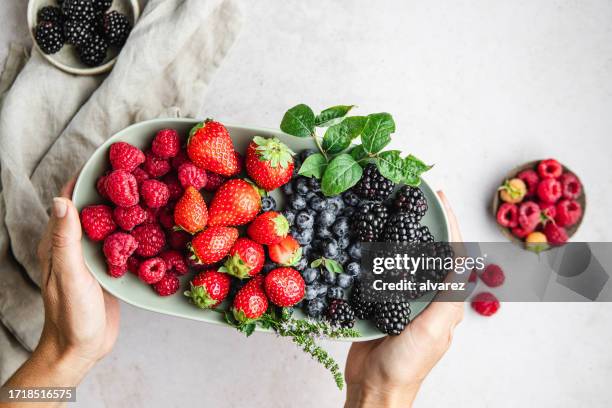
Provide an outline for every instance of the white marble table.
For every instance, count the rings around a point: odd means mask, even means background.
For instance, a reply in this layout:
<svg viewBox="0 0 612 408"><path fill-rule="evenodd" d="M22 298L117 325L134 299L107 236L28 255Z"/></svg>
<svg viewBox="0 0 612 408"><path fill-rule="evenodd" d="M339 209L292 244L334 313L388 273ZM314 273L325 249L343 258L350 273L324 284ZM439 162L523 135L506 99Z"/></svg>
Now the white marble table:
<svg viewBox="0 0 612 408"><path fill-rule="evenodd" d="M359 104L361 112L386 111L393 113L398 126L394 145L436 164L426 180L446 191L460 219L466 240L502 240L486 210L491 191L508 168L531 159L554 156L573 167L587 186L590 205L577 240L612 240L609 217L605 210L612 201L612 174L609 170L612 143L612 3L605 1L447 1L429 2L405 1L382 2L360 1L319 2L262 0L243 3L246 20L240 39L216 77L201 113L224 121L275 127L286 108L302 101L318 108L337 103ZM123 304L121 334L114 352L94 369L78 390L79 408L190 406L239 407L340 406L343 399L326 372L287 342L268 335L255 335L248 340L231 330L149 313ZM486 320L468 310L451 349L426 380L416 406L533 407L611 407L612 349L612 304L505 304L496 316ZM28 42L25 26L25 0L7 0L0 3L0 64L10 41ZM343 361L349 345L341 343L327 343L335 357Z"/></svg>

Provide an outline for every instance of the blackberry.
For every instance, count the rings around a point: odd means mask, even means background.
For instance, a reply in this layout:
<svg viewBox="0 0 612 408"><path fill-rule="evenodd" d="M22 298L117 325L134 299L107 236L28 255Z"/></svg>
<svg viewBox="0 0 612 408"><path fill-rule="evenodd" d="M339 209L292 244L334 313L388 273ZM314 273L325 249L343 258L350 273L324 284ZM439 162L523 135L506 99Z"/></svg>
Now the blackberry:
<svg viewBox="0 0 612 408"><path fill-rule="evenodd" d="M112 0L92 0L94 11L99 14L104 13L110 8L112 4Z"/></svg>
<svg viewBox="0 0 612 408"><path fill-rule="evenodd" d="M64 0L62 6L62 10L65 16L69 19L83 21L89 21L93 20L96 14L94 8L93 4L91 0Z"/></svg>
<svg viewBox="0 0 612 408"><path fill-rule="evenodd" d="M81 61L85 64L91 66L97 66L103 63L105 59L108 46L104 38L99 35L94 33L89 40L84 44L78 47L79 56Z"/></svg>
<svg viewBox="0 0 612 408"><path fill-rule="evenodd" d="M374 321L378 329L385 334L395 335L399 335L409 323L410 312L410 305L406 302L384 302L376 305L374 313Z"/></svg>
<svg viewBox="0 0 612 408"><path fill-rule="evenodd" d="M50 6L47 6L40 8L37 14L37 23L46 22L50 22L60 26L64 23L64 15L59 7Z"/></svg>
<svg viewBox="0 0 612 408"><path fill-rule="evenodd" d="M418 222L423 217L428 209L428 203L423 193L419 188L406 185L404 185L397 193L393 202L393 207L399 212L403 212L415 216Z"/></svg>
<svg viewBox="0 0 612 408"><path fill-rule="evenodd" d="M382 234L382 241L386 242L401 243L420 242L422 235L421 227L417 220L414 216L407 213L398 213L390 216Z"/></svg>
<svg viewBox="0 0 612 408"><path fill-rule="evenodd" d="M365 167L361 180L353 187L352 191L356 193L359 196L365 199L375 201L383 201L387 199L395 187L395 183L382 175L375 164L371 163Z"/></svg>
<svg viewBox="0 0 612 408"><path fill-rule="evenodd" d="M378 239L388 219L388 209L384 204L375 202L363 202L358 208L352 219L353 230L358 241L363 242L376 242Z"/></svg>
<svg viewBox="0 0 612 408"><path fill-rule="evenodd" d="M343 328L353 328L355 321L355 314L352 308L349 303L342 299L333 299L329 305L327 311L326 316L331 325L336 326Z"/></svg>
<svg viewBox="0 0 612 408"><path fill-rule="evenodd" d="M64 28L64 32L66 43L71 44L77 46L82 46L86 44L91 38L93 34L93 28L89 22L74 20L70 20L65 23Z"/></svg>
<svg viewBox="0 0 612 408"><path fill-rule="evenodd" d="M62 47L64 43L64 36L61 27L53 23L45 21L37 25L35 29L35 39L42 52L46 54L53 54L59 51Z"/></svg>
<svg viewBox="0 0 612 408"><path fill-rule="evenodd" d="M433 236L428 227L423 225L420 229L421 233L421 237L420 241L424 243L433 243L435 240L434 236Z"/></svg>
<svg viewBox="0 0 612 408"><path fill-rule="evenodd" d="M367 300L360 285L355 285L352 291L349 301L352 307L357 318L364 320L369 320L373 315L375 310L376 304L375 302Z"/></svg>
<svg viewBox="0 0 612 408"><path fill-rule="evenodd" d="M126 16L116 11L111 11L104 16L103 25L103 32L110 45L122 46L126 41L131 30L131 25Z"/></svg>

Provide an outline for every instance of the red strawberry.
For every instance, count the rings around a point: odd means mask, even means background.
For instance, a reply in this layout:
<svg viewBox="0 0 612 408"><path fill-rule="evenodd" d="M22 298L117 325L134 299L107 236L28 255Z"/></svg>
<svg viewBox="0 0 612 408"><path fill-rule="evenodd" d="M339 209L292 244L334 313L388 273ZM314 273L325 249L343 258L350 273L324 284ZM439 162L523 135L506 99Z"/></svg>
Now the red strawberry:
<svg viewBox="0 0 612 408"><path fill-rule="evenodd" d="M102 241L118 227L113 219L113 214L111 208L105 205L93 205L84 208L81 212L81 223L86 234L92 241Z"/></svg>
<svg viewBox="0 0 612 408"><path fill-rule="evenodd" d="M174 220L177 226L190 233L194 234L204 229L207 224L208 214L206 204L201 194L194 187L188 186L182 198L177 203L174 210Z"/></svg>
<svg viewBox="0 0 612 408"><path fill-rule="evenodd" d="M138 271L138 277L144 282L148 284L153 284L159 282L163 278L166 273L166 265L163 259L158 257L145 259L140 265Z"/></svg>
<svg viewBox="0 0 612 408"><path fill-rule="evenodd" d="M219 188L215 194L210 205L209 220L208 222L210 226L234 226L243 225L253 220L261 208L261 199L259 194L255 187L250 183L241 179L233 179L228 181Z"/></svg>
<svg viewBox="0 0 612 408"><path fill-rule="evenodd" d="M492 315L496 313L500 307L500 303L498 299L491 293L487 292L483 292L476 295L472 300L471 305L474 310L479 314L487 317Z"/></svg>
<svg viewBox="0 0 612 408"><path fill-rule="evenodd" d="M103 246L103 250L107 263L114 266L119 266L127 264L127 260L134 252L137 249L138 245L137 241L129 234L121 232L117 232L108 236L105 240Z"/></svg>
<svg viewBox="0 0 612 408"><path fill-rule="evenodd" d="M540 162L537 168L539 174L541 178L545 179L549 178L553 178L555 179L560 177L563 171L563 167L557 160L553 159L548 159Z"/></svg>
<svg viewBox="0 0 612 408"><path fill-rule="evenodd" d="M226 261L224 266L219 270L242 279L257 275L262 269L265 259L265 255L263 246L247 238L242 237L238 239L231 249L229 254L230 256Z"/></svg>
<svg viewBox="0 0 612 408"><path fill-rule="evenodd" d="M503 203L499 208L497 214L497 220L498 224L504 227L513 228L518 225L518 208L516 204L508 203Z"/></svg>
<svg viewBox="0 0 612 408"><path fill-rule="evenodd" d="M215 270L208 270L200 273L193 278L190 283L190 289L184 293L198 307L204 309L213 308L219 305L228 295L231 281L228 275L219 272Z"/></svg>
<svg viewBox="0 0 612 408"><path fill-rule="evenodd" d="M561 197L562 193L562 188L561 183L557 180L553 178L545 178L539 183L537 191L538 197L544 202L550 203L554 203Z"/></svg>
<svg viewBox="0 0 612 408"><path fill-rule="evenodd" d="M202 188L207 191L212 192L216 191L221 185L225 183L226 179L226 178L216 173L210 172L206 172L207 178L206 185Z"/></svg>
<svg viewBox="0 0 612 408"><path fill-rule="evenodd" d="M177 155L180 149L180 142L178 134L176 130L172 129L161 129L156 135L152 143L151 150L157 157L167 159L173 157Z"/></svg>
<svg viewBox="0 0 612 408"><path fill-rule="evenodd" d="M236 155L234 151L234 147L228 131L221 123L210 120L206 120L192 128L187 145L187 153L190 159L200 168L229 177L236 175L239 171L240 166Z"/></svg>
<svg viewBox="0 0 612 408"><path fill-rule="evenodd" d="M272 303L281 307L289 307L294 305L304 298L305 283L299 272L292 268L287 267L283 267L272 270L265 278L264 284L265 292Z"/></svg>
<svg viewBox="0 0 612 408"><path fill-rule="evenodd" d="M246 158L246 169L249 176L252 179L261 187L267 191L273 190L288 182L291 178L294 169L293 152L286 145L276 138L264 138L259 136L255 136L247 149Z"/></svg>
<svg viewBox="0 0 612 408"><path fill-rule="evenodd" d="M582 187L579 180L574 174L570 173L565 173L560 177L560 181L562 184L562 191L563 197L572 200L576 199L581 195Z"/></svg>
<svg viewBox="0 0 612 408"><path fill-rule="evenodd" d="M296 265L300 260L302 256L302 248L294 237L288 234L282 241L277 244L272 245L268 247L269 258L276 263L281 265L290 266Z"/></svg>
<svg viewBox="0 0 612 408"><path fill-rule="evenodd" d="M182 187L185 188L189 186L192 186L198 190L202 189L206 185L207 181L207 175L206 171L198 167L191 163L188 162L181 165L178 170L178 178Z"/></svg>
<svg viewBox="0 0 612 408"><path fill-rule="evenodd" d="M258 319L264 314L268 307L268 301L262 287L262 279L261 274L255 277L239 290L234 299L232 309L233 316L239 323L247 323Z"/></svg>
<svg viewBox="0 0 612 408"><path fill-rule="evenodd" d="M263 245L272 245L280 243L287 235L289 230L289 224L286 218L280 213L273 211L268 211L256 217L248 227L247 232L248 236L255 241Z"/></svg>
<svg viewBox="0 0 612 408"><path fill-rule="evenodd" d="M568 227L576 224L580 219L582 215L582 208L580 204L576 201L566 200L568 199L563 199L556 204L556 213L555 220L557 225L561 227Z"/></svg>
<svg viewBox="0 0 612 408"><path fill-rule="evenodd" d="M153 285L153 288L159 296L169 296L177 292L180 286L180 282L178 278L175 274L171 273L166 273L162 279Z"/></svg>
<svg viewBox="0 0 612 408"><path fill-rule="evenodd" d="M191 247L193 254L201 264L212 264L221 260L227 255L238 237L238 230L230 227L217 226L213 226L199 233L191 242Z"/></svg>
<svg viewBox="0 0 612 408"><path fill-rule="evenodd" d="M133 171L141 164L145 162L145 154L138 148L126 142L115 142L110 147L109 158L113 169L116 170L120 169L129 172Z"/></svg>
<svg viewBox="0 0 612 408"><path fill-rule="evenodd" d="M116 207L113 211L113 215L116 222L122 229L126 231L130 231L136 226L141 224L145 222L147 215L144 209L138 205L135 205L131 207Z"/></svg>

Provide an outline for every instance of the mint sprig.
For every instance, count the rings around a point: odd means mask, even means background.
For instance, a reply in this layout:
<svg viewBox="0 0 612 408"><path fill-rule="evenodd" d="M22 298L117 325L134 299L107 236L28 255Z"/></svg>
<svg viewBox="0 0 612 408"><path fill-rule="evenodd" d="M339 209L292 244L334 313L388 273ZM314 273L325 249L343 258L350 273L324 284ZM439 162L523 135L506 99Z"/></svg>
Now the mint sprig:
<svg viewBox="0 0 612 408"><path fill-rule="evenodd" d="M375 163L382 175L396 183L403 183L417 187L421 182L421 175L433 167L411 154L403 158L398 150L383 151L391 141L391 136L396 130L395 122L389 113L374 113L367 116L347 116L355 105L339 105L328 108L315 115L312 109L303 103L293 107L286 112L281 122L280 128L284 132L297 137L312 137L320 152L310 156L302 163L298 173L303 176L321 179L321 190L327 196L335 196L349 189L359 181L362 175L362 168L369 163ZM326 128L322 138L317 135L316 128ZM359 138L360 144L354 144Z"/></svg>

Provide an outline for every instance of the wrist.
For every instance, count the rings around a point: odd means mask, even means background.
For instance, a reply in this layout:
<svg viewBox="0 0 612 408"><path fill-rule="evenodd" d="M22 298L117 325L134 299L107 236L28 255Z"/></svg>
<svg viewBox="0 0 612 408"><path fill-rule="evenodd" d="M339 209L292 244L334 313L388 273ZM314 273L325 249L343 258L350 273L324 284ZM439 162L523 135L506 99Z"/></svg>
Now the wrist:
<svg viewBox="0 0 612 408"><path fill-rule="evenodd" d="M62 347L59 342L54 341L44 335L32 355L31 360L45 372L52 373L54 377L57 386L77 386L93 366L95 362L82 357L74 350L69 347Z"/></svg>
<svg viewBox="0 0 612 408"><path fill-rule="evenodd" d="M347 385L347 400L345 406L347 408L393 408L397 407L406 408L410 408L416 396L419 386L413 386L386 388L380 388L368 386L356 385Z"/></svg>

